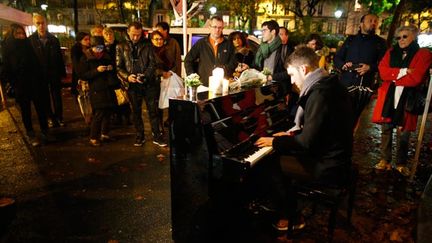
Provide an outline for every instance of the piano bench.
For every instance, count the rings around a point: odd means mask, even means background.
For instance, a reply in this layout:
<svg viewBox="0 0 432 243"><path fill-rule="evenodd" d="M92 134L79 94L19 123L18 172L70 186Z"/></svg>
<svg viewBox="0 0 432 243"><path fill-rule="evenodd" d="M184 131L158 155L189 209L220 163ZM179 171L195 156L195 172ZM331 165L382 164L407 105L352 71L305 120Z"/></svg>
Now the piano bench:
<svg viewBox="0 0 432 243"><path fill-rule="evenodd" d="M356 190L356 186L358 175L358 169L353 166L351 170L350 177L346 185L342 186L336 186L317 184L296 185L295 188L297 197L300 198L312 201L313 203L313 209L312 214L315 214L317 205L323 205L329 208L330 210L328 221L328 242L332 242L333 238L334 228L335 230L336 217L339 207L346 197L348 196L347 214L347 220L348 224L351 224L351 218L354 205L354 201Z"/></svg>

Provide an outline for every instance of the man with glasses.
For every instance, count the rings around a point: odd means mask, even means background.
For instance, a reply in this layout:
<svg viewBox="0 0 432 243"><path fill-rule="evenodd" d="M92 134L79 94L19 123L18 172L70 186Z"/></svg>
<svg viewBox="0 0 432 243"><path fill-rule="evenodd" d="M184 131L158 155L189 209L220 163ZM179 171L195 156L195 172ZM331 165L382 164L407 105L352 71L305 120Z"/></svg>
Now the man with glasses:
<svg viewBox="0 0 432 243"><path fill-rule="evenodd" d="M36 31L29 37L31 44L35 52L43 74L43 79L49 86L50 96L47 100L47 114L50 119L48 124L52 127L64 126L63 117L63 108L61 91L62 87L61 79L66 76L66 72L62 54L61 52L59 40L55 36L48 32L47 23L44 16L37 14L33 16L33 23L36 27ZM51 107L51 100L53 105L54 112Z"/></svg>
<svg viewBox="0 0 432 243"><path fill-rule="evenodd" d="M279 25L274 19L269 21L265 21L262 25L262 42L255 56L254 66L260 70L266 68L272 72L273 74L282 70L286 71L283 66L285 61L281 59L281 53L282 43L281 39L279 35Z"/></svg>
<svg viewBox="0 0 432 243"><path fill-rule="evenodd" d="M125 82L129 84L128 92L133 114L133 121L136 131L136 139L134 145L138 147L143 145L145 141L144 132L144 126L142 116L142 105L143 99L146 103L153 137L153 143L162 147L168 146L160 130L159 125L158 109L156 101L159 94L160 85L155 76L155 59L151 44L143 39L142 23L137 22L133 22L129 24L127 32L127 38L125 42L116 46L116 64L118 76Z"/></svg>
<svg viewBox="0 0 432 243"><path fill-rule="evenodd" d="M210 76L214 68L219 67L224 68L226 76L231 76L237 64L235 56L235 49L232 43L225 38L224 39L223 33L224 23L221 17L215 16L210 19L210 33L208 37L200 39L190 50L185 59L185 64L186 74L189 75L193 73L197 73L201 77L201 81L204 86L208 86Z"/></svg>
<svg viewBox="0 0 432 243"><path fill-rule="evenodd" d="M342 72L341 78L341 82L347 87L354 85L361 85L367 87L372 87L374 84L376 74L378 70L378 64L382 57L383 57L386 50L386 44L384 39L375 34L376 29L378 25L378 17L373 14L367 14L361 17L360 29L357 34L347 38L342 46L334 56L334 66ZM357 110L355 115L358 119L362 110ZM353 105L356 105L355 100L353 100Z"/></svg>
<svg viewBox="0 0 432 243"><path fill-rule="evenodd" d="M259 70L269 70L271 74L267 76L268 81L274 80L281 83L285 94L290 93L291 89L291 84L289 76L284 66L285 60L293 50L288 46L288 33L286 28L283 29L283 36L284 40L283 42L279 33L280 28L278 23L274 20L269 21L265 21L262 25L262 42L255 56L253 67Z"/></svg>

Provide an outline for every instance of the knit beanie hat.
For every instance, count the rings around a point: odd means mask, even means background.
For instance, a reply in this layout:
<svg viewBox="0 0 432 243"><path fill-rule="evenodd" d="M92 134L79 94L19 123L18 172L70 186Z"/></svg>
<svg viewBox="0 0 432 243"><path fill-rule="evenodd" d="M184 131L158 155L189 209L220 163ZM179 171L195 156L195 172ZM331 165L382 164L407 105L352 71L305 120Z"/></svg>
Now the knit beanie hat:
<svg viewBox="0 0 432 243"><path fill-rule="evenodd" d="M92 47L100 45L104 46L104 38L101 36L92 36L90 39L90 44Z"/></svg>

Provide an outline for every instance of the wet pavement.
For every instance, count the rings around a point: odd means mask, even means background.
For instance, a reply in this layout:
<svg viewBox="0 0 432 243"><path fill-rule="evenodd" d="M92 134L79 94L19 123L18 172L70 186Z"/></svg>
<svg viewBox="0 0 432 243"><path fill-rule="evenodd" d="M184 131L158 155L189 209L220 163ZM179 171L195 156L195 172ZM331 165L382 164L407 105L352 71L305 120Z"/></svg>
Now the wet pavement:
<svg viewBox="0 0 432 243"><path fill-rule="evenodd" d="M78 107L68 92L64 89L65 117L66 127L51 129L52 134L56 141L37 148L32 148L23 136L23 131L18 110L13 106L0 112L0 197L9 197L15 199L12 218L2 217L0 235L0 242L171 242L171 218L169 148L159 148L148 140L143 147L133 147L134 137L134 130L132 126L114 126L111 134L117 140L95 148L88 145L88 129L79 113ZM416 238L417 213L421 195L432 171L430 163L432 152L423 147L417 175L413 183L407 183L405 178L396 172L378 172L370 168L379 160L380 126L370 123L370 107L362 118L361 126L356 134L353 161L360 169L352 226L345 223L345 210L342 206L337 218L334 242L414 242ZM296 236L293 242L323 242L326 237L328 210L319 207L315 215L310 214L310 207L304 209L307 226L303 233ZM280 242L286 239L276 234L269 228L250 233L255 237L254 242ZM252 228L262 226L260 217L253 217L249 219ZM429 141L432 129L428 123L425 141ZM411 155L414 155L415 139L412 138ZM247 242L234 236L235 242ZM226 230L231 233L235 233L235 229ZM146 131L151 130L146 122Z"/></svg>
<svg viewBox="0 0 432 243"><path fill-rule="evenodd" d="M66 127L52 129L51 134L57 141L36 148L30 147L27 141L22 139L23 126L14 127L8 112L1 111L1 139L0 195L14 198L16 202L16 216L9 225L7 231L1 238L3 242L107 242L111 241L128 242L171 242L169 170L169 149L156 146L149 141L142 147L132 147L135 138L133 126L114 127L111 134L117 141L104 144L100 147L92 147L88 145L88 129L80 115L78 107L66 90L64 96L65 117ZM10 114L21 125L18 110L14 107L10 107ZM146 132L149 128L146 123Z"/></svg>

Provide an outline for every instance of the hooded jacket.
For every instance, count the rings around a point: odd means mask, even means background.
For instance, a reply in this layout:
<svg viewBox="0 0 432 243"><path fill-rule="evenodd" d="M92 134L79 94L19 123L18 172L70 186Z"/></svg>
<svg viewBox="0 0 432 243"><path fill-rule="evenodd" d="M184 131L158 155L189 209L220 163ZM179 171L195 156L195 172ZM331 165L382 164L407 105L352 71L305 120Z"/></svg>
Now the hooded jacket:
<svg viewBox="0 0 432 243"><path fill-rule="evenodd" d="M94 54L90 48L86 50L80 60L79 64L77 68L77 73L79 77L89 82L90 96L90 101L93 109L112 108L116 106L116 98L114 90L119 84L117 79L115 76L115 71L113 70L101 72L97 72L97 67L101 65L105 66L112 65L112 61L108 53L104 52L102 58L97 58Z"/></svg>

